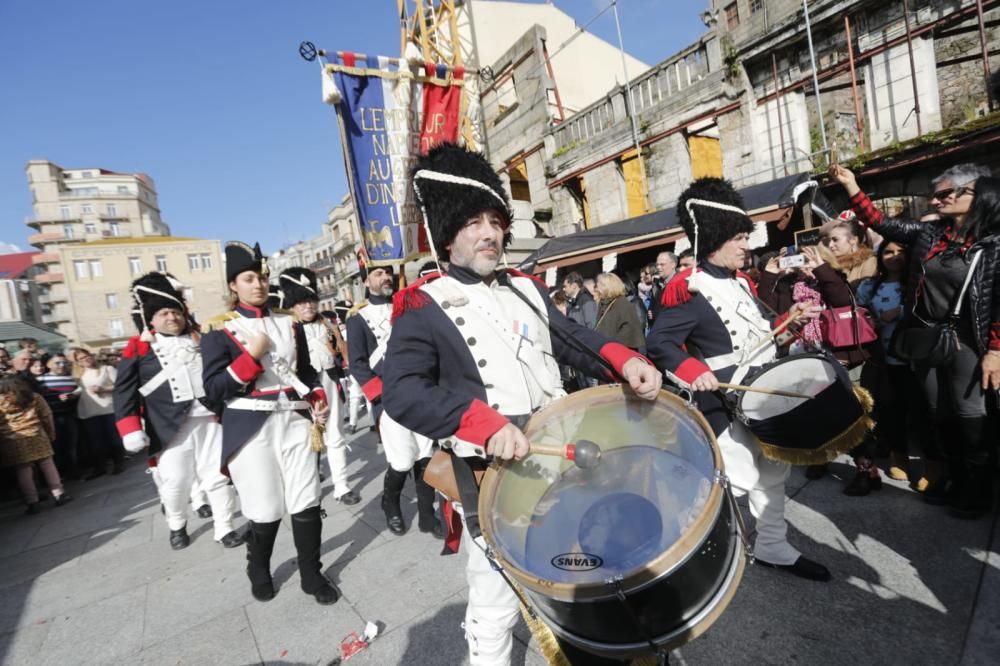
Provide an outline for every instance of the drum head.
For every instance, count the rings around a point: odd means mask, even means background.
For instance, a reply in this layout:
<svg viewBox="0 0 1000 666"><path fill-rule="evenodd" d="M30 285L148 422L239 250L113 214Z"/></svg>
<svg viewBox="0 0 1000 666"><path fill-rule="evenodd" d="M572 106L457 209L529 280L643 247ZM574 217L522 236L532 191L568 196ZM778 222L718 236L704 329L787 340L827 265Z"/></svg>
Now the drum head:
<svg viewBox="0 0 1000 666"><path fill-rule="evenodd" d="M769 365L753 375L747 383L755 387L772 388L815 397L838 381L835 365L824 356L804 354L790 357ZM788 413L805 403L804 399L752 392L743 392L739 399L740 409L747 418L759 421Z"/></svg>
<svg viewBox="0 0 1000 666"><path fill-rule="evenodd" d="M532 454L522 460L503 465L484 479L479 510L485 536L519 582L555 597L579 595L586 585L607 593L605 580L619 576L655 578L684 559L698 544L682 543L697 538L701 523L706 531L718 512L716 471L722 467L715 440L701 415L684 401L665 392L655 401L645 401L629 395L619 386L602 386L573 394L536 413L525 430L530 442L541 444L565 444L589 440L601 447L602 458L593 468L581 469L574 462L551 456Z"/></svg>

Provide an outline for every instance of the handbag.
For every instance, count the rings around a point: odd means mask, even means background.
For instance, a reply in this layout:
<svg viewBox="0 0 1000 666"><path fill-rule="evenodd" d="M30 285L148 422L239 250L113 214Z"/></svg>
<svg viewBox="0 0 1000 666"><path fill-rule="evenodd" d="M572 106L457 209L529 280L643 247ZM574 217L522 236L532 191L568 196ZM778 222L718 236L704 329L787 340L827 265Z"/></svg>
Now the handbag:
<svg viewBox="0 0 1000 666"><path fill-rule="evenodd" d="M820 313L820 324L822 340L829 348L837 350L861 346L878 340L878 335L869 313L865 307L857 305L853 292L850 291L851 305L826 309Z"/></svg>
<svg viewBox="0 0 1000 666"><path fill-rule="evenodd" d="M963 300L981 254L980 250L973 258L961 290L955 297L946 320L932 323L925 321L913 312L919 324L898 330L891 343L891 353L901 360L915 362L928 367L939 367L949 364L960 347L957 329Z"/></svg>

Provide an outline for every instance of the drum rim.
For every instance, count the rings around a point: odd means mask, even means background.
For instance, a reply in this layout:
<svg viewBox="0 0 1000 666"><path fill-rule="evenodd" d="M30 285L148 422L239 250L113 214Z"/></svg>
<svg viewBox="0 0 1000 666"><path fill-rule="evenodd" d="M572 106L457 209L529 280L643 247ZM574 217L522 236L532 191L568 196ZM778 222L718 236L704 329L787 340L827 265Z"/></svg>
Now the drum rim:
<svg viewBox="0 0 1000 666"><path fill-rule="evenodd" d="M821 350L817 351L811 351L787 356L770 361L759 367L755 368L746 374L742 382L744 385L750 385L765 372L770 370L775 367L790 362L803 359L820 359L832 364L840 365L839 361L827 352ZM742 392L737 397L736 401L742 415L742 409L743 401L747 394L746 392Z"/></svg>
<svg viewBox="0 0 1000 666"><path fill-rule="evenodd" d="M658 399L664 398L685 408L706 434L712 455L716 477L713 481L703 509L689 529L665 551L639 567L621 575L622 587L628 590L638 590L656 582L681 566L699 550L719 518L725 497L724 490L718 479L724 472L721 450L710 426L704 416L694 405L667 391L661 390ZM587 583L567 583L551 581L529 573L506 558L496 544L491 519L480 520L480 528L484 538L493 550L493 554L505 571L525 588L559 601L595 601L614 596L615 592L606 581ZM581 402L595 396L599 405L621 396L627 400L638 400L636 396L619 384L612 384L589 388L569 395L544 407L532 416L524 430L528 436L532 431L532 423L545 418L558 405L565 407L566 401ZM481 481L479 507L480 516L493 516L490 508L498 486L499 464L492 464ZM596 401L586 400L590 404Z"/></svg>
<svg viewBox="0 0 1000 666"><path fill-rule="evenodd" d="M669 650L693 641L706 632L716 622L732 601L738 589L747 565L747 555L738 536L739 529L734 520L732 545L734 549L734 556L717 591L696 615L679 627L666 634L653 637L657 645ZM544 620L547 627L557 636L582 649L588 648L602 656L613 658L633 658L650 653L649 643L644 641L619 644L608 644L587 639L565 629L544 613L542 608L535 609Z"/></svg>

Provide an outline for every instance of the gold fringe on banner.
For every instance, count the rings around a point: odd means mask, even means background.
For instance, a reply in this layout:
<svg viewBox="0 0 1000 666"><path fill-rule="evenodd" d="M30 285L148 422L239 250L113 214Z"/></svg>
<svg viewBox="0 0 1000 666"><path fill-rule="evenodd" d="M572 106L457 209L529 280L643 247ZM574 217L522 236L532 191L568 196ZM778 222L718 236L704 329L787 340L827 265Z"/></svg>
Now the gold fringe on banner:
<svg viewBox="0 0 1000 666"><path fill-rule="evenodd" d="M573 666L562 650L552 630L538 617L532 617L524 606L521 606L521 613L523 618L542 654L550 666Z"/></svg>
<svg viewBox="0 0 1000 666"><path fill-rule="evenodd" d="M756 440L765 456L770 459L794 465L805 465L822 464L833 461L842 453L849 452L862 442L875 425L874 420L870 417L874 404L871 394L864 388L854 384L853 391L862 408L862 416L846 429L819 448L810 450L796 450Z"/></svg>

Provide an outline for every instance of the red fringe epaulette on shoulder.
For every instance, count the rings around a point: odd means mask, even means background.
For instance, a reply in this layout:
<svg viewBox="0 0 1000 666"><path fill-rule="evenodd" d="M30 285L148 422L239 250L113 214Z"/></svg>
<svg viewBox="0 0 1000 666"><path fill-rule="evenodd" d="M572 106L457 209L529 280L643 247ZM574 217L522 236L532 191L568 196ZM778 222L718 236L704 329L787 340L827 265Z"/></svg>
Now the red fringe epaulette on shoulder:
<svg viewBox="0 0 1000 666"><path fill-rule="evenodd" d="M538 275L531 274L512 268L508 268L507 271L513 276L531 279L538 283L547 292L549 289L543 280Z"/></svg>
<svg viewBox="0 0 1000 666"><path fill-rule="evenodd" d="M150 345L146 342L142 341L139 336L134 336L129 339L127 344L122 353L123 358L131 358L146 355L150 349Z"/></svg>
<svg viewBox="0 0 1000 666"><path fill-rule="evenodd" d="M442 276L442 273L432 272L414 282L410 285L394 294L393 299L393 309L391 317L391 322L395 322L396 319L407 311L419 309L429 304L432 300L420 287Z"/></svg>
<svg viewBox="0 0 1000 666"><path fill-rule="evenodd" d="M675 307L691 300L693 296L689 289L688 280L692 272L693 268L686 268L673 276L673 277L665 286L661 298L661 305L664 307Z"/></svg>

